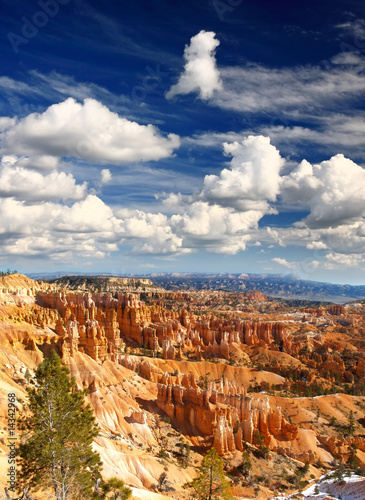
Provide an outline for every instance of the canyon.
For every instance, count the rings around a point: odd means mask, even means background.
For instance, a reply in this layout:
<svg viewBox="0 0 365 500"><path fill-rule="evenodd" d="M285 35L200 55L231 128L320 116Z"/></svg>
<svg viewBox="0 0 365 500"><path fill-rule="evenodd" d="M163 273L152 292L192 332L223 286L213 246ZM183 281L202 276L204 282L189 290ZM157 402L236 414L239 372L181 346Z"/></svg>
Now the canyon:
<svg viewBox="0 0 365 500"><path fill-rule="evenodd" d="M0 277L0 368L2 372L0 388L0 445L1 483L6 482L6 400L8 392L16 392L20 410L26 398L26 390L38 363L54 349L75 378L79 389L88 389L87 399L94 411L100 432L93 445L103 459L105 477L118 476L133 488L133 498L150 499L188 498L184 484L192 479L205 451L213 445L224 460L237 498L266 498L270 498L279 492L295 490L296 483L290 478L307 463L307 480L318 477L337 463L351 461L356 449L356 464L365 468L365 305L362 300L345 304L291 307L267 297L258 291L194 290L166 290L146 280L80 280L77 287L37 281L20 274ZM244 453L250 453L253 465L251 479L246 481L238 474ZM168 480L161 485L160 477L167 472Z"/></svg>

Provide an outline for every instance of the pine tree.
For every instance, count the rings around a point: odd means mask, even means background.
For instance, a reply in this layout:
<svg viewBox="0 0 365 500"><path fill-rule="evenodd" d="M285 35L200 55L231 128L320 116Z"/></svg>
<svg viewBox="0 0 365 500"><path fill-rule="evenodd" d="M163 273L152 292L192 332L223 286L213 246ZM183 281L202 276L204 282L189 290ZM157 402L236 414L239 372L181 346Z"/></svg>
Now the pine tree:
<svg viewBox="0 0 365 500"><path fill-rule="evenodd" d="M222 459L219 456L215 448L211 448L204 457L200 468L200 474L191 482L185 485L193 490L192 497L193 499L202 500L235 500L231 492L231 487L228 481L225 477L223 468L224 464Z"/></svg>
<svg viewBox="0 0 365 500"><path fill-rule="evenodd" d="M109 493L112 493L111 500L125 500L129 499L132 495L132 491L130 488L126 487L123 481L117 478L113 477L106 481L102 481L100 487L103 497L101 498L106 498Z"/></svg>
<svg viewBox="0 0 365 500"><path fill-rule="evenodd" d="M29 403L26 407L21 426L22 434L21 443L18 448L20 471L18 476L20 489L26 485L35 490L52 490L56 500L67 500L79 498L90 498L95 479L100 476L101 461L99 455L92 450L91 444L98 431L91 407L84 405L84 391L76 391L76 386L74 378L70 379L68 368L62 365L60 357L52 350L50 357L45 359L38 367L35 373L35 386L27 389Z"/></svg>
<svg viewBox="0 0 365 500"><path fill-rule="evenodd" d="M353 435L355 431L355 424L356 420L354 416L353 410L351 410L349 416L348 434Z"/></svg>
<svg viewBox="0 0 365 500"><path fill-rule="evenodd" d="M248 452L244 452L242 457L242 461L240 465L238 466L238 470L242 475L246 480L250 474L250 472L252 468L252 464L249 453Z"/></svg>

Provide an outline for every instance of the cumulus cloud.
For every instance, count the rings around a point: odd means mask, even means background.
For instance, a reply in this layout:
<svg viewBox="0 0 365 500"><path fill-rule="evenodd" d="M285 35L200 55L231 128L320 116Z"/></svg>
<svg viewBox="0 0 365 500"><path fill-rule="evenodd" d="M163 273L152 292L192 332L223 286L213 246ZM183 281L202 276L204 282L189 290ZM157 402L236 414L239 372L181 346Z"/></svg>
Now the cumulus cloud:
<svg viewBox="0 0 365 500"><path fill-rule="evenodd" d="M0 197L13 197L17 199L29 201L56 200L61 200L67 202L85 198L87 191L87 183L85 182L78 186L72 174L53 172L45 176L37 172L17 167L13 168L9 167L4 167L0 173Z"/></svg>
<svg viewBox="0 0 365 500"><path fill-rule="evenodd" d="M274 201L279 193L280 171L284 163L277 149L271 145L269 137L257 136L249 136L240 142L224 143L224 153L233 157L229 169L223 169L219 175L207 175L204 180L204 185L201 196L211 202L218 202L223 205L231 206L240 210L259 210L265 212L269 210L268 201Z"/></svg>
<svg viewBox="0 0 365 500"><path fill-rule="evenodd" d="M44 156L30 158L26 157L18 157L15 155L6 155L2 157L0 164L0 197L11 197L29 203L40 201L60 200L67 203L71 201L83 200L87 195L88 185L86 181L79 185L71 173L58 172L57 169L60 165L59 158Z"/></svg>
<svg viewBox="0 0 365 500"><path fill-rule="evenodd" d="M253 232L257 230L260 219L266 214L276 212L269 204L275 201L279 192L280 180L280 170L284 162L276 148L270 144L269 138L249 136L233 143L223 143L224 154L231 156L230 167L222 170L219 175L209 175L204 178L202 189L189 197L184 197L180 194L170 194L164 201L164 205L171 211L176 211L171 217L171 224L175 232L183 238L185 247L198 248L203 247L212 252L221 253L233 255L246 249L247 244L251 241Z"/></svg>
<svg viewBox="0 0 365 500"><path fill-rule="evenodd" d="M16 155L3 155L1 162L2 167L9 167L16 168L29 169L44 172L56 170L62 165L58 157L44 155L28 157L23 156L19 157Z"/></svg>
<svg viewBox="0 0 365 500"><path fill-rule="evenodd" d="M172 226L177 233L183 235L184 239L186 245L192 248L197 248L204 247L209 251L217 253L234 254L241 250L245 250L247 242L251 239L249 232L252 228L256 226L261 215L255 211L249 211L241 213L235 212L232 208L224 207L217 205L210 205L206 202L198 201L191 204L187 204L183 214L176 214L171 217L171 222Z"/></svg>
<svg viewBox="0 0 365 500"><path fill-rule="evenodd" d="M165 200L164 204L172 212L171 223L175 233L183 237L184 245L193 248L204 247L209 251L233 254L245 249L251 241L265 241L282 247L300 245L314 252L321 252L322 257L332 252L348 254L362 253L364 248L365 226L363 218L365 214L365 170L342 155L337 155L317 165L312 165L305 159L287 175L280 175L284 162L278 150L270 144L270 139L260 136L249 136L238 141L224 144L224 151L233 157L228 168L223 169L218 175L205 176L201 191L187 197L172 193ZM261 230L258 225L261 217L289 206L292 210L296 206L309 212L308 216L288 227L272 227L268 224ZM275 259L276 264L292 268L297 264Z"/></svg>
<svg viewBox="0 0 365 500"><path fill-rule="evenodd" d="M12 127L16 124L16 120L15 118L5 117L0 117L0 132L5 132L3 131L7 130Z"/></svg>
<svg viewBox="0 0 365 500"><path fill-rule="evenodd" d="M171 98L179 94L187 94L193 92L198 92L201 99L205 100L212 97L215 90L220 90L223 88L219 70L217 69L215 57L215 50L220 43L215 37L215 32L202 31L190 39L190 45L185 47L184 56L186 63L184 67L184 71L180 76L177 84L173 85L166 95L167 98Z"/></svg>
<svg viewBox="0 0 365 500"><path fill-rule="evenodd" d="M334 227L353 222L360 218L365 216L365 170L354 162L339 154L326 161L313 165L305 160L287 176L282 178L282 193L284 200L290 203L300 203L310 209L310 213L306 219L306 223L310 228L329 227Z"/></svg>
<svg viewBox="0 0 365 500"><path fill-rule="evenodd" d="M173 232L169 219L163 214L146 213L138 210L124 209L112 209L95 195L88 195L85 199L68 206L53 202L35 203L31 206L13 198L0 199L0 218L2 222L0 229L3 256L16 255L46 257L56 260L63 259L72 259L72 256L102 258L119 249L121 245L131 246L133 254L157 254L164 255L189 253L190 249L183 247L183 239Z"/></svg>
<svg viewBox="0 0 365 500"><path fill-rule="evenodd" d="M118 221L114 216L112 209L99 198L94 195L88 195L86 199L76 203L69 207L64 206L53 218L53 225L56 231L84 233L95 233L100 234L107 233L120 232L120 225Z"/></svg>
<svg viewBox="0 0 365 500"><path fill-rule="evenodd" d="M179 145L179 139L177 135L169 134L165 139L154 125L141 125L119 116L94 99L86 99L82 104L70 97L65 101L51 106L43 113L33 113L22 119L4 133L2 140L3 154L40 155L46 155L58 157L74 157L96 162L104 162L116 164L131 162L157 160L171 156L173 152Z"/></svg>
<svg viewBox="0 0 365 500"><path fill-rule="evenodd" d="M253 245L301 246L312 252L315 259L305 265L310 269L315 269L318 262L324 262L327 269L360 265L365 246L365 169L340 154L314 165L305 160L296 166L285 164L286 173L282 173L284 161L279 152L270 142L269 138L261 136L247 136L223 144L224 154L230 157L230 162L219 174L206 176L192 194L169 193L162 202L165 213L152 213L141 210L110 206L88 189L87 183L78 184L72 174L60 170L66 166L54 155L20 156L10 154L3 157L0 167L0 233L3 256L19 255L66 260L74 257L102 258L126 246L134 254L152 254L166 256L187 254L203 248L209 252L233 255ZM259 223L263 216L289 207L307 210L308 216L287 227L265 225L261 228ZM274 257L271 262L289 269L300 267L301 263L291 262L281 257ZM100 171L100 186L112 180L110 169L105 168Z"/></svg>
<svg viewBox="0 0 365 500"><path fill-rule="evenodd" d="M365 242L365 221L363 217L352 223L348 222L341 225L327 228L321 228L316 230L312 230L313 234L317 234L319 239L325 243L328 249L338 253L347 254L364 254Z"/></svg>
<svg viewBox="0 0 365 500"><path fill-rule="evenodd" d="M166 215L160 213L156 214L143 212L139 210L122 209L118 212L118 216L121 217L125 241L133 245L133 252L138 253L177 254L188 253L191 251L187 248L183 248L183 242L182 238L173 232L169 221Z"/></svg>
<svg viewBox="0 0 365 500"><path fill-rule="evenodd" d="M268 243L274 242L278 246L295 247L302 246L313 252L313 256L320 262L324 261L328 255L334 254L343 256L342 263L340 257L336 261L332 261L332 265L345 265L350 262L346 256L351 255L358 255L360 260L364 259L365 237L365 221L362 219L352 224L343 224L337 227L325 228L318 228L314 229L307 226L305 218L303 220L288 227L278 227L274 230L269 227L265 229L259 229L257 236L261 241Z"/></svg>

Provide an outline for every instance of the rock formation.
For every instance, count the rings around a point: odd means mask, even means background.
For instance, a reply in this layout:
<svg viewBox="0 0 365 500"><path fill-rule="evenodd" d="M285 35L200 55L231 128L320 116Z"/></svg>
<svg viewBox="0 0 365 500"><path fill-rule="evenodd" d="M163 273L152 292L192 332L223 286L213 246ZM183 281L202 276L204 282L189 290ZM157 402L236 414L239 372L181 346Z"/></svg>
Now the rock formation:
<svg viewBox="0 0 365 500"><path fill-rule="evenodd" d="M292 441L298 436L298 428L285 420L279 407L270 408L268 397L252 394L248 396L242 388L238 388L233 384L220 382L217 387L212 381L205 390L196 386L194 376L182 380L180 385L176 384L170 385L158 384L157 405L172 419L180 426L189 426L188 432L193 435L197 432L204 436L212 438L212 443L220 455L243 449L242 439L251 444L255 443L255 435L259 432L267 445L272 446L276 445L277 441Z"/></svg>
<svg viewBox="0 0 365 500"><path fill-rule="evenodd" d="M125 341L132 342L156 353L160 351L164 359L182 358L186 352L194 352L198 358L222 357L229 360L231 344L268 345L275 349L289 350L291 343L290 335L286 334L283 323L216 319L213 314L196 320L194 316L185 309L175 312L155 304L150 306L145 305L138 295L129 293L119 294L82 292L48 291L39 290L36 294L37 303L47 310L57 310L63 321L63 325L58 321L56 327L58 333L64 336L62 347L68 355L73 356L78 348L100 362L110 354L115 354L116 350L121 349Z"/></svg>

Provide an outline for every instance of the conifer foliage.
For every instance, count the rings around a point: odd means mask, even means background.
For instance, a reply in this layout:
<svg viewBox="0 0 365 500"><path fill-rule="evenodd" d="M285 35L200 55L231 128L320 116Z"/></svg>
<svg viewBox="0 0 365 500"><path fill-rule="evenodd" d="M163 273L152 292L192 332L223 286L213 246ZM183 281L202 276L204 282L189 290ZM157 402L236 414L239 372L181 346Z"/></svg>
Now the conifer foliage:
<svg viewBox="0 0 365 500"><path fill-rule="evenodd" d="M109 498L112 500L128 500L132 495L132 490L125 486L124 482L117 478L113 477L106 481L101 481L100 489L102 494L102 498L107 499L105 498ZM98 499L98 491L94 498Z"/></svg>
<svg viewBox="0 0 365 500"><path fill-rule="evenodd" d="M18 450L20 470L18 477L18 487L22 488L28 484L32 490L52 490L55 500L67 500L91 497L96 478L100 476L101 463L99 455L92 450L91 444L98 431L91 407L84 405L84 391L76 391L75 378L70 378L68 368L62 365L60 358L53 350L50 357L45 359L38 367L35 374L34 388L27 388L29 402L21 424L22 440Z"/></svg>
<svg viewBox="0 0 365 500"><path fill-rule="evenodd" d="M231 490L231 486L229 482L225 477L223 460L219 456L215 448L211 448L204 457L200 468L200 474L191 482L186 485L188 487L192 489L192 499L203 500L235 500L235 498L232 494Z"/></svg>

